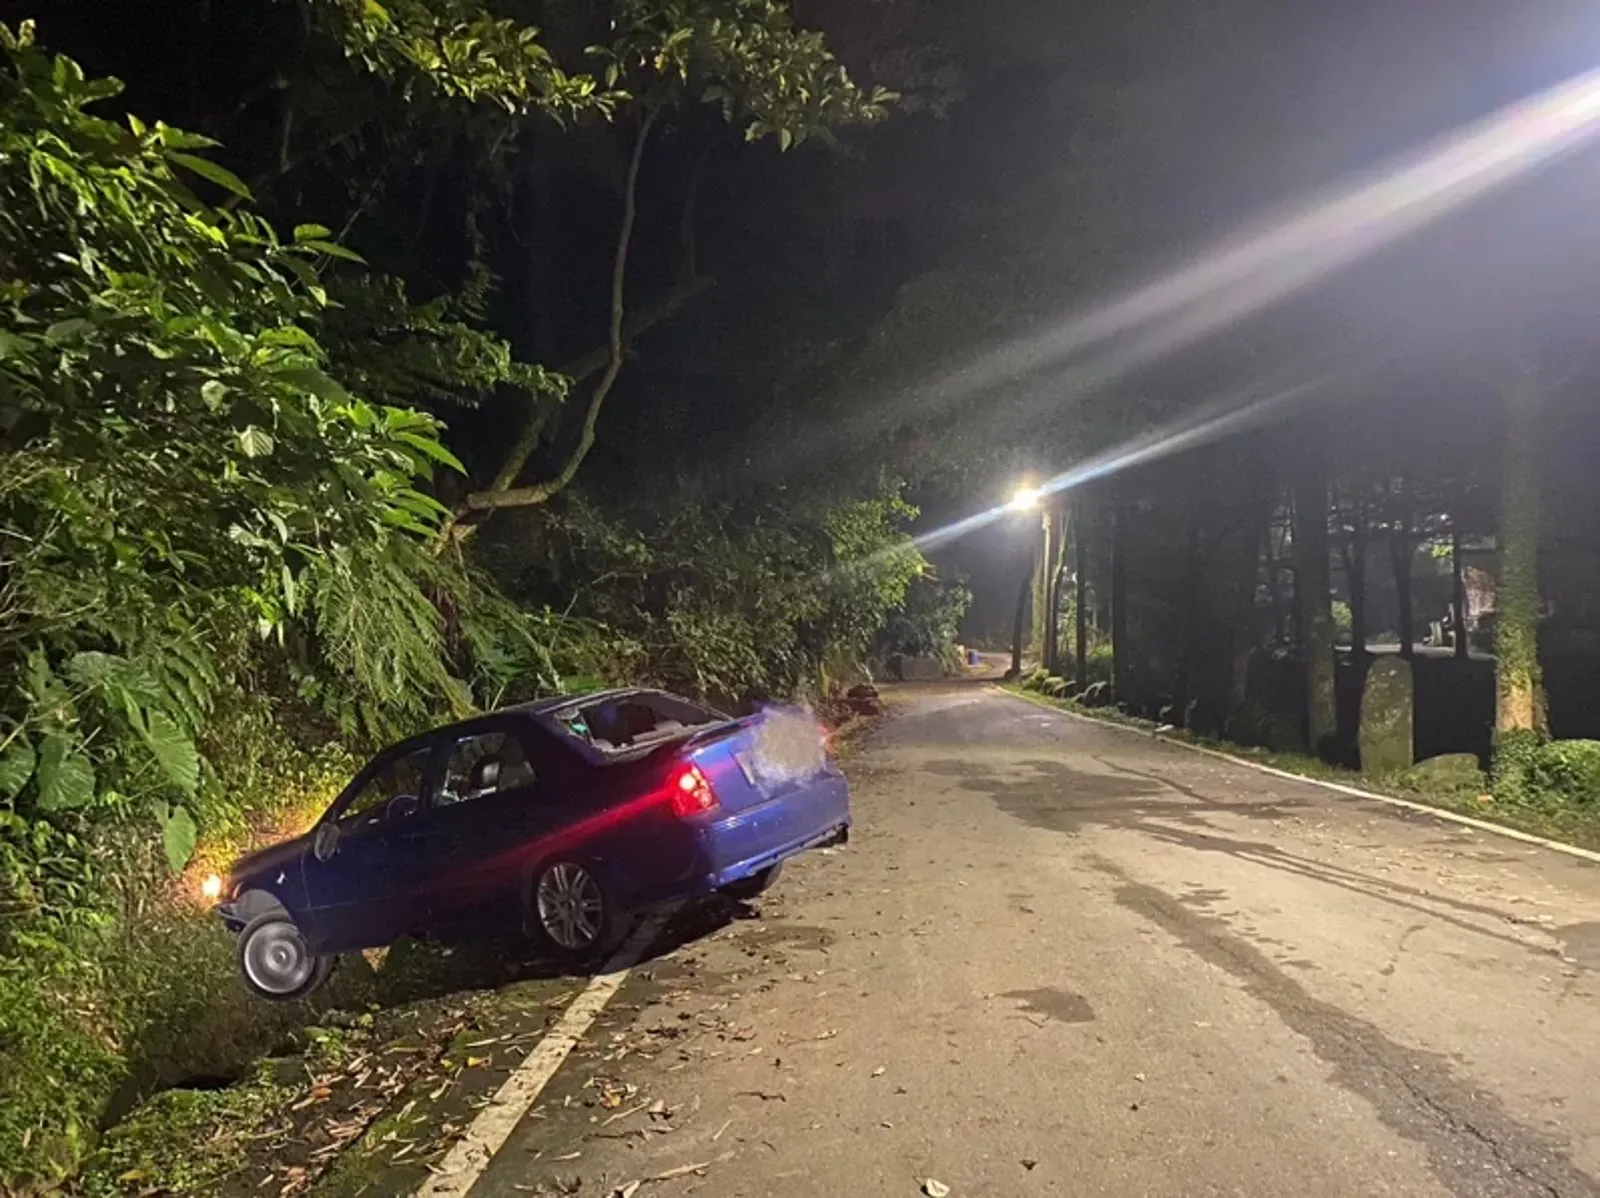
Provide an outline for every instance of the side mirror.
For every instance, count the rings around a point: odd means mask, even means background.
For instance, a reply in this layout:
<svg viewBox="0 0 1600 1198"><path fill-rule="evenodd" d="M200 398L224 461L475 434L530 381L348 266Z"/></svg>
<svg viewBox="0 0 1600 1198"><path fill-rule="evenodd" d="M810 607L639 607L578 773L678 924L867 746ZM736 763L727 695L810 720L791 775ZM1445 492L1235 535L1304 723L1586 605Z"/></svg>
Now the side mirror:
<svg viewBox="0 0 1600 1198"><path fill-rule="evenodd" d="M340 833L338 825L331 820L318 826L312 841L312 851L317 860L325 862L332 857L337 850Z"/></svg>

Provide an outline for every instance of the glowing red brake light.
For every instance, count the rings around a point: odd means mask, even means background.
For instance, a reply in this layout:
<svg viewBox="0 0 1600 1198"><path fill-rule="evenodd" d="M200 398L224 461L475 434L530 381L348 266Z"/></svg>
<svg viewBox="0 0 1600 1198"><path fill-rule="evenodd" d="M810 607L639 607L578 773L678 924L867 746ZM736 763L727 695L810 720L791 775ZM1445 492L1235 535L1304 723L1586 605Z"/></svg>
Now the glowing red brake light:
<svg viewBox="0 0 1600 1198"><path fill-rule="evenodd" d="M673 814L679 817L686 817L716 809L720 805L709 780L697 765L691 763L678 771L673 777L669 790L669 803Z"/></svg>

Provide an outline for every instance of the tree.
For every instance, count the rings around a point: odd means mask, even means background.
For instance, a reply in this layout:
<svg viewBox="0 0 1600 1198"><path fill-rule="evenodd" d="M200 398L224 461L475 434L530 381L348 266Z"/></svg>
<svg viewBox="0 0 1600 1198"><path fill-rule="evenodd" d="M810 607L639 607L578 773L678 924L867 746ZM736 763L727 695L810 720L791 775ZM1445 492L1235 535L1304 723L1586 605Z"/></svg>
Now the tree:
<svg viewBox="0 0 1600 1198"><path fill-rule="evenodd" d="M1295 590L1305 664L1305 706L1307 738L1313 752L1323 753L1337 730L1335 698L1334 620L1332 615L1328 529L1329 496L1326 461L1319 443L1306 445L1294 483L1293 545L1295 569Z"/></svg>
<svg viewBox="0 0 1600 1198"><path fill-rule="evenodd" d="M1500 570L1496 593L1496 734L1544 734L1548 728L1541 682L1537 639L1539 612L1538 549L1540 526L1539 418L1542 396L1536 382L1525 378L1506 386L1503 395L1506 424L1501 487ZM1457 635L1465 640L1464 628Z"/></svg>
<svg viewBox="0 0 1600 1198"><path fill-rule="evenodd" d="M649 137L665 112L695 101L712 104L751 141L773 135L783 150L827 134L838 125L879 120L892 96L882 89L867 94L857 87L827 49L820 35L796 29L785 8L774 0L704 0L664 7L637 0L623 0L609 43L590 50L604 65L608 87L623 86L636 122L622 187L622 210L611 266L605 363L588 397L576 442L548 480L518 485L542 429L545 409L534 407L489 487L468 493L458 514L540 505L569 485L594 443L599 416L624 364L627 268L636 219L639 177Z"/></svg>

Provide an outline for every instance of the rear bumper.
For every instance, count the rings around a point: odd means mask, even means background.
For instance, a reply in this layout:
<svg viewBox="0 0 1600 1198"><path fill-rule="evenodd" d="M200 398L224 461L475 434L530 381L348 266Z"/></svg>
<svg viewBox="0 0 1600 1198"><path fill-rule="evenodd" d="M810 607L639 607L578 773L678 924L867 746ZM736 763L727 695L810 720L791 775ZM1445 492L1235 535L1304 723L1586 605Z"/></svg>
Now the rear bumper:
<svg viewBox="0 0 1600 1198"><path fill-rule="evenodd" d="M710 892L753 875L809 850L848 843L850 822L847 816L842 822L821 833L751 857L723 867L703 876L697 889L703 892Z"/></svg>

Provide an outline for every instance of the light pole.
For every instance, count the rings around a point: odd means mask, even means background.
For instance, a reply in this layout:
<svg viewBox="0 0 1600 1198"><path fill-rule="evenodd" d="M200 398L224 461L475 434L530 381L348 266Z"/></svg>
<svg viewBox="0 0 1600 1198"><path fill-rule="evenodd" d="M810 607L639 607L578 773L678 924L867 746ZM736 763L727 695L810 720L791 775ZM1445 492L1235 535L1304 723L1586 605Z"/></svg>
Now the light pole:
<svg viewBox="0 0 1600 1198"><path fill-rule="evenodd" d="M1006 678L1015 679L1021 676L1024 632L1024 626L1028 600L1034 579L1034 555L1031 547L1027 559L1027 568L1020 583L1015 610L1012 647L1012 662ZM1041 492L1030 486L1022 486L1016 492L1007 507L1011 513L1025 514L1040 507Z"/></svg>

